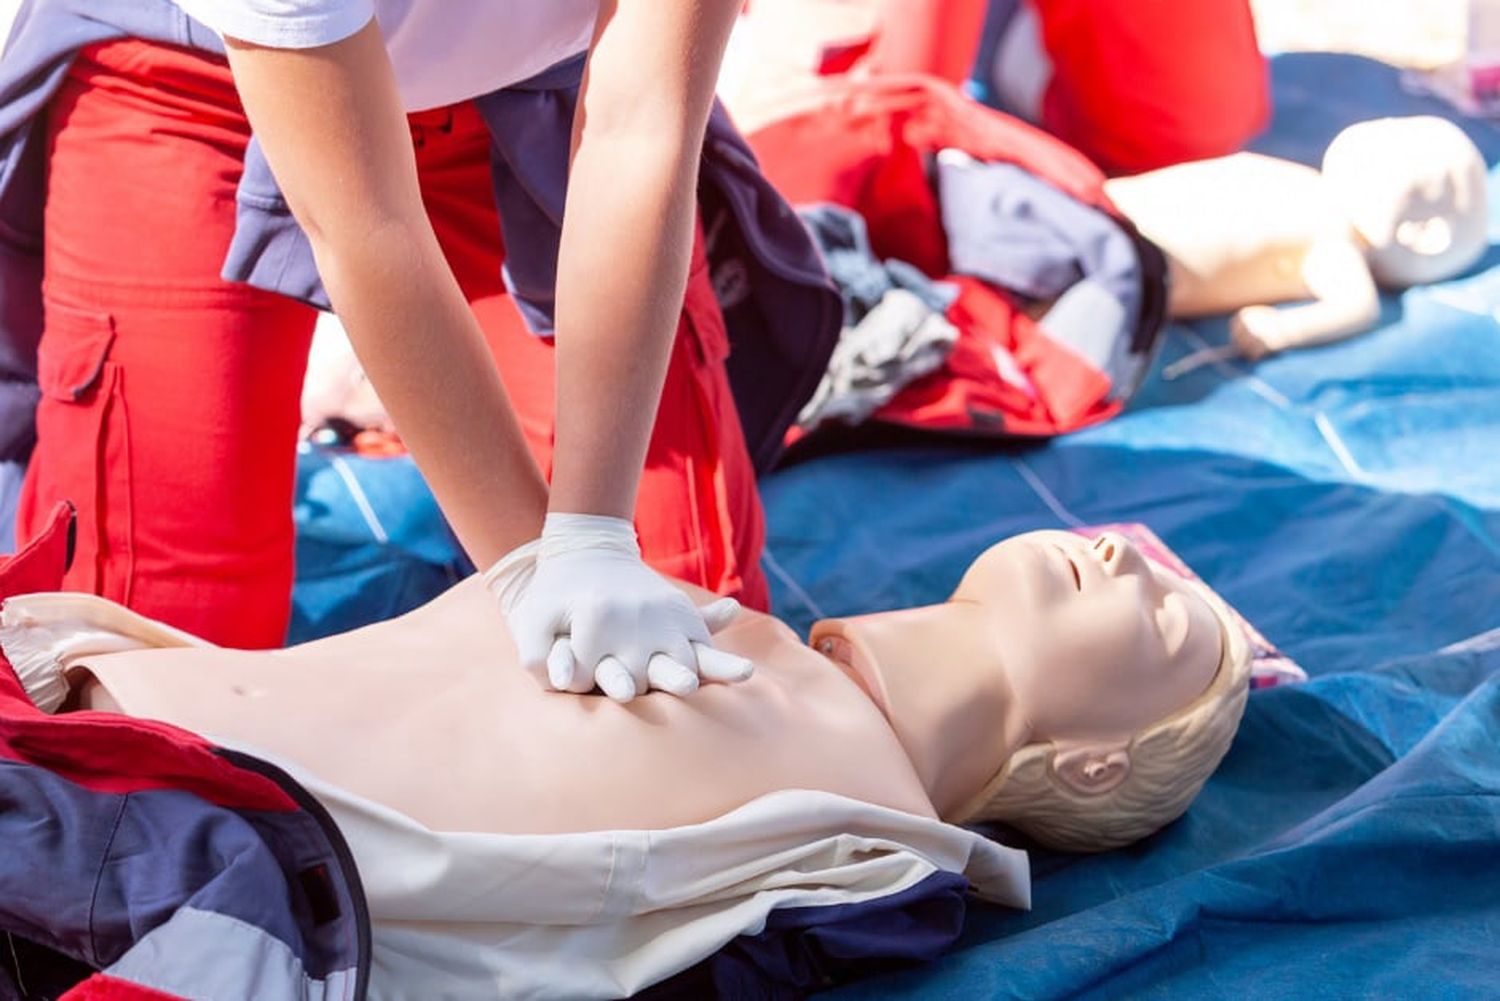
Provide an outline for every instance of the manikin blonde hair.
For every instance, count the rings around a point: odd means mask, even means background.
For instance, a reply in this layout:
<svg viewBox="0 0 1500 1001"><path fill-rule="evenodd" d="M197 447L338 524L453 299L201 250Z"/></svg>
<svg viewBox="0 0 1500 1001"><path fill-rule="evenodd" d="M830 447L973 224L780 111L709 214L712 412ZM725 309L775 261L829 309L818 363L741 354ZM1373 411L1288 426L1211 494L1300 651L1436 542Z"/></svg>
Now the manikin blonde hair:
<svg viewBox="0 0 1500 1001"><path fill-rule="evenodd" d="M1189 705L1139 732L1129 744L1130 767L1126 778L1109 791L1091 794L1069 787L1054 772L1055 746L1049 742L1030 743L1014 753L994 779L949 821L955 823L999 821L1015 828L1049 848L1088 853L1116 848L1146 837L1182 815L1227 751L1240 722L1248 695L1251 654L1247 639L1219 598L1203 586L1192 584L1218 618L1223 639L1220 663L1211 684Z"/></svg>

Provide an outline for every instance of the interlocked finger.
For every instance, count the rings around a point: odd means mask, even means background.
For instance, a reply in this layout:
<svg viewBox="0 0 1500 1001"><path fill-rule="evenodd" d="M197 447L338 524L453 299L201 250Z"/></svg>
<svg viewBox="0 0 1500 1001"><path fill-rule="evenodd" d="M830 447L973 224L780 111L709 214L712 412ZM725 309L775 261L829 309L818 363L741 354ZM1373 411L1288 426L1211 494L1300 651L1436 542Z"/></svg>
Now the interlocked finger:
<svg viewBox="0 0 1500 1001"><path fill-rule="evenodd" d="M648 663L647 674L650 687L681 697L692 694L699 686L699 676L688 667L664 653L654 654Z"/></svg>
<svg viewBox="0 0 1500 1001"><path fill-rule="evenodd" d="M600 689L608 696L618 702L623 703L631 701L638 693L635 682L629 670L621 660L612 656L607 656L600 660L594 671L594 679Z"/></svg>
<svg viewBox="0 0 1500 1001"><path fill-rule="evenodd" d="M746 658L717 649L708 644L694 642L693 647L697 657L698 673L704 681L731 683L741 682L750 677L754 669L753 663Z"/></svg>

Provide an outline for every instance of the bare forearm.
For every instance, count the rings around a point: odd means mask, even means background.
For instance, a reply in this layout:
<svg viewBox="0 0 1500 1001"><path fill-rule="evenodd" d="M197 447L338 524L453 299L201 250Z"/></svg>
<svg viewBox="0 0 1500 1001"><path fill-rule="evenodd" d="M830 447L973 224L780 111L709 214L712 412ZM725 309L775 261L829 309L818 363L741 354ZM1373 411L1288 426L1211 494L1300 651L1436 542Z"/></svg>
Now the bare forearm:
<svg viewBox="0 0 1500 1001"><path fill-rule="evenodd" d="M739 4L736 0L701 0L692 4L663 4L655 0L603 0L575 122L575 144L560 253L557 295L557 420L551 510L630 517L681 309L692 240L698 164L720 58Z"/></svg>
<svg viewBox="0 0 1500 1001"><path fill-rule="evenodd" d="M482 567L539 533L546 502L546 485L529 452L479 328L441 256L430 229L419 221L417 226L393 222L357 239L346 234L314 244L321 275L368 375L469 555Z"/></svg>
<svg viewBox="0 0 1500 1001"><path fill-rule="evenodd" d="M556 459L553 472L552 509L630 517L682 304L692 238L697 157L654 138L606 137L582 145L573 165L558 274Z"/></svg>
<svg viewBox="0 0 1500 1001"><path fill-rule="evenodd" d="M361 361L467 551L477 564L486 565L539 532L545 507L545 485L530 455L481 335L439 247L421 200L410 137L378 25L373 21L347 40L314 49L275 50L226 39L226 48L242 101L284 194L312 244L321 276Z"/></svg>

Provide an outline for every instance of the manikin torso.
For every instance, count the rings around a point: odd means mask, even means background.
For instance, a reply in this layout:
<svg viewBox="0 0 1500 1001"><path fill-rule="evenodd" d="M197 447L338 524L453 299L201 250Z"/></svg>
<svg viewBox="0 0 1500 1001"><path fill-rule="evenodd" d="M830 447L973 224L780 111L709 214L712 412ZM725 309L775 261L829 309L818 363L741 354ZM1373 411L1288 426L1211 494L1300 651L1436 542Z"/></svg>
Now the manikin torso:
<svg viewBox="0 0 1500 1001"><path fill-rule="evenodd" d="M1031 532L993 546L974 562L948 603L818 623L811 650L770 617L749 613L717 635L715 643L756 663L753 678L733 686L708 685L684 700L657 692L622 706L598 696L554 693L518 667L493 598L476 577L404 617L284 651L245 652L203 647L151 649L87 639L92 635L134 636L148 647L172 646L140 632L141 619L99 598L43 595L5 603L4 618L13 625L57 636L93 617L96 623L62 657L66 670L91 672L94 679L75 686L76 706L157 719L297 766L323 782L398 811L435 830L525 834L668 828L712 820L769 793L790 789L821 791L927 818L955 816L1021 746L1041 740L1065 747L1115 747L1196 697L1217 674L1221 631L1213 611L1180 580L1155 568L1126 540L1111 533L1091 542L1067 532Z"/></svg>
<svg viewBox="0 0 1500 1001"><path fill-rule="evenodd" d="M934 816L933 805L883 713L845 673L768 616L748 612L716 638L717 645L756 661L754 677L735 686L707 685L686 700L656 693L622 706L602 697L551 693L517 666L512 645L499 629L494 600L476 576L408 616L275 653L193 649L139 651L90 657L86 665L105 689L86 689L84 707L114 704L130 715L164 720L192 731L294 762L323 780L407 815L435 830L520 833L667 828L711 820L770 792L792 788L825 791L922 816Z"/></svg>
<svg viewBox="0 0 1500 1001"><path fill-rule="evenodd" d="M1319 171L1305 165L1252 153L1242 153L1227 157L1183 164L1131 177L1114 178L1106 182L1106 194L1167 257L1171 271L1170 311L1173 316L1188 317L1227 312L1249 304L1282 302L1308 298L1312 294L1303 269L1310 250L1321 243L1354 244L1354 232L1339 210L1328 202Z"/></svg>
<svg viewBox="0 0 1500 1001"><path fill-rule="evenodd" d="M716 645L752 659L756 673L740 685L709 685L684 698L654 692L622 706L601 696L553 693L518 666L494 597L476 576L403 618L280 652L241 652L214 648L90 594L21 594L0 605L0 644L28 695L43 711L95 710L163 720L284 765L336 820L360 869L372 920L376 991L383 997L492 997L496 984L524 984L517 997L621 997L704 958L733 934L759 930L773 907L833 904L910 889L937 869L965 875L989 899L1019 907L1029 903L1025 856L946 823L984 810L1009 761L1046 753L1046 785L985 818L1018 822L1039 797L1063 796L1115 824L1109 793L1130 776L1132 740L1206 694L1227 658L1219 613L1194 587L1152 566L1128 539L1109 532L1092 541L1070 532L1031 532L994 545L976 559L946 603L818 623L811 650L773 619L749 613L716 636ZM1172 812L1142 819L1131 840L1175 818ZM1078 847L1091 850L1095 816L1085 817Z"/></svg>

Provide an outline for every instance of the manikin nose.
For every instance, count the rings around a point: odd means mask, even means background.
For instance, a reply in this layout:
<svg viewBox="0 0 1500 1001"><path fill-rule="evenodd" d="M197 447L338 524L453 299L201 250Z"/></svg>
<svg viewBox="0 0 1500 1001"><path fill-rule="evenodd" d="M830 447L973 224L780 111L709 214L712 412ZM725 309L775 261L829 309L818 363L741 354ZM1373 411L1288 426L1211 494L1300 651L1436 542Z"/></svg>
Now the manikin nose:
<svg viewBox="0 0 1500 1001"><path fill-rule="evenodd" d="M1133 545L1125 537L1113 532L1106 532L1094 540L1091 547L1095 555L1109 575L1117 575L1138 561L1138 555Z"/></svg>

